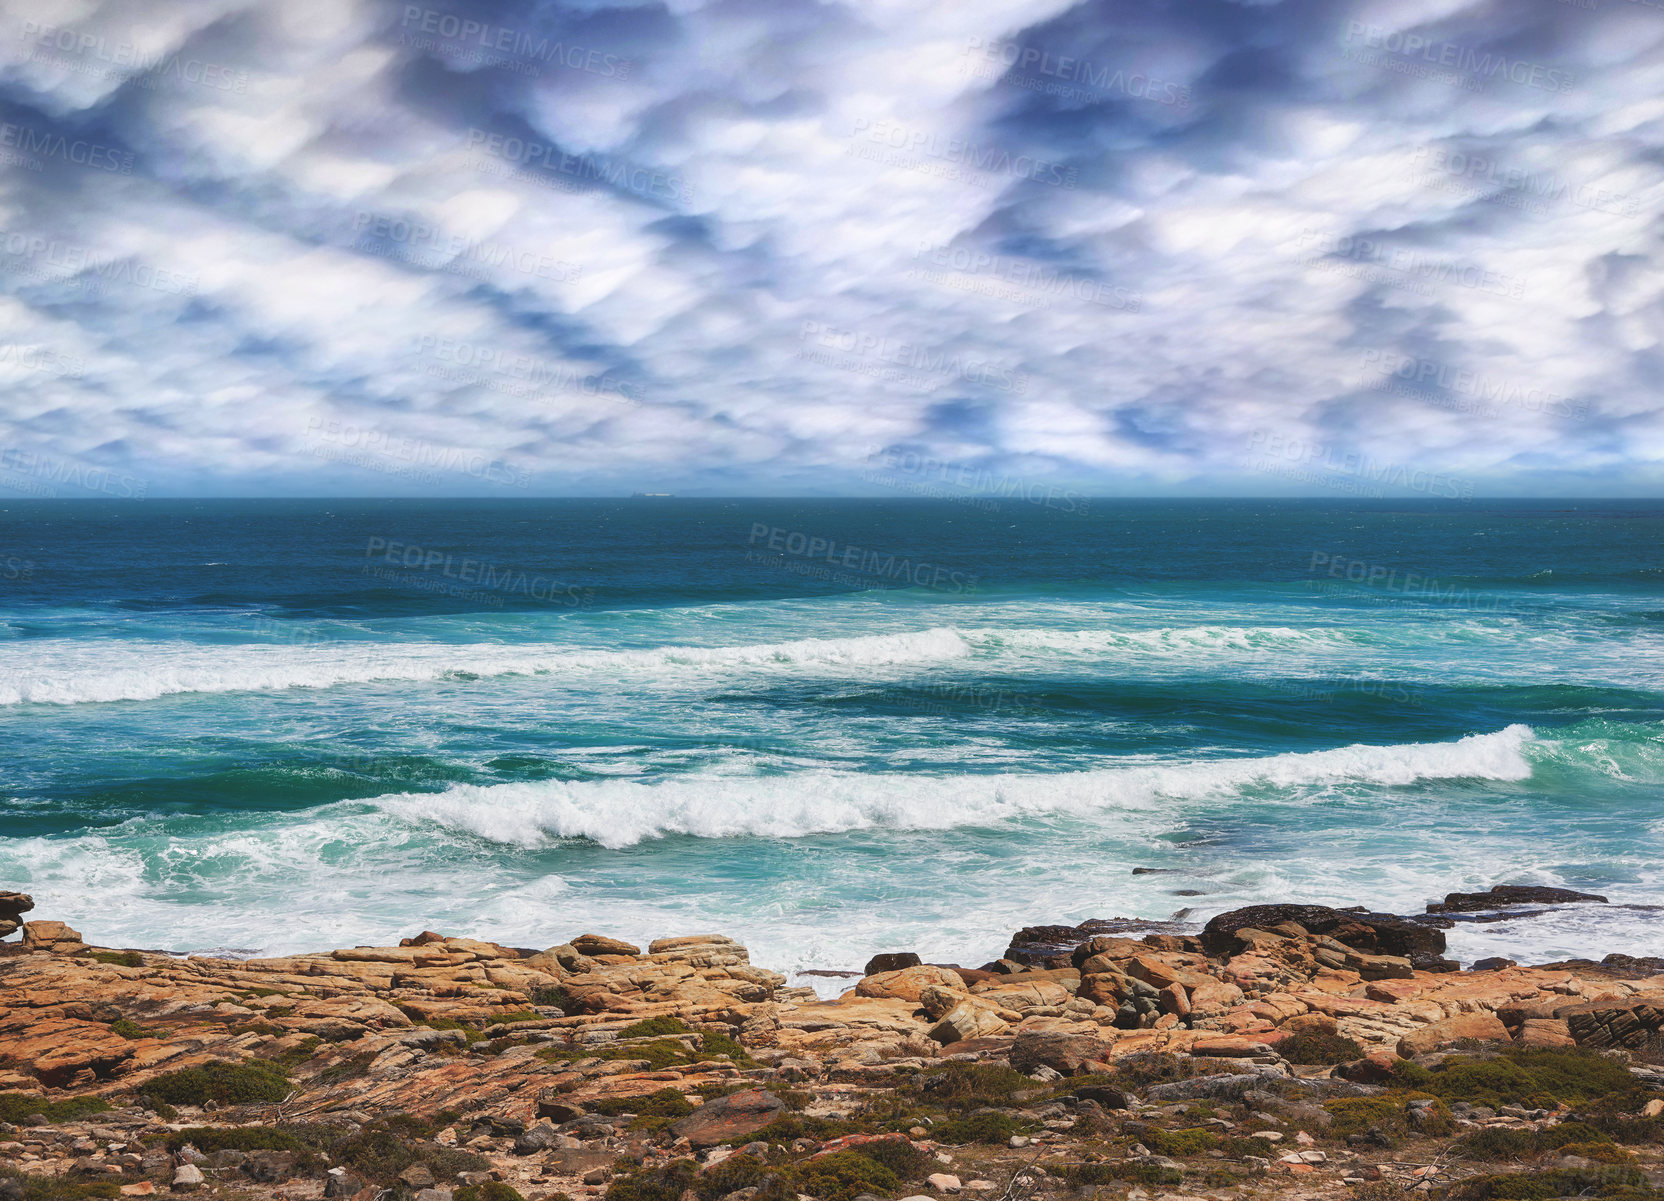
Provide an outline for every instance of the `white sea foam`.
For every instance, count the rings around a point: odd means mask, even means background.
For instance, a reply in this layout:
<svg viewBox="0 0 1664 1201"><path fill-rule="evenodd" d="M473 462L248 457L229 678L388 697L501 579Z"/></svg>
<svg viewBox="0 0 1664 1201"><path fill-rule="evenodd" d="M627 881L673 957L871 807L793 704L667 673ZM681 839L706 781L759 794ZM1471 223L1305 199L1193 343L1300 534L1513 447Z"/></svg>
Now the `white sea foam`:
<svg viewBox="0 0 1664 1201"><path fill-rule="evenodd" d="M1026 816L1148 809L1164 799L1198 800L1258 787L1283 790L1355 783L1402 786L1428 779L1524 780L1532 773L1522 748L1534 735L1528 726L1516 725L1452 742L1382 746L1356 745L1325 751L1117 768L1075 773L926 776L920 774L817 772L772 776L677 777L654 783L629 780L463 785L438 793L396 794L370 802L414 823L432 822L497 843L534 847L558 838L585 838L614 849L673 833L708 838L747 836L786 838L870 828L924 830L997 824Z"/></svg>

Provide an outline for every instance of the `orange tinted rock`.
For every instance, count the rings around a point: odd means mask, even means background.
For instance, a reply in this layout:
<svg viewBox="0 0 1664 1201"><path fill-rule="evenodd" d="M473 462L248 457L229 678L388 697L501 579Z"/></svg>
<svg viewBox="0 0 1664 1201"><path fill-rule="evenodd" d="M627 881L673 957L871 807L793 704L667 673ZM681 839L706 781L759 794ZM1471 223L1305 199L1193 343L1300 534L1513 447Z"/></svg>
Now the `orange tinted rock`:
<svg viewBox="0 0 1664 1201"><path fill-rule="evenodd" d="M1398 1053L1406 1058L1433 1050L1449 1043L1463 1039L1503 1042L1512 1041L1507 1029L1494 1013L1467 1013L1444 1019L1412 1031L1400 1038L1397 1047Z"/></svg>

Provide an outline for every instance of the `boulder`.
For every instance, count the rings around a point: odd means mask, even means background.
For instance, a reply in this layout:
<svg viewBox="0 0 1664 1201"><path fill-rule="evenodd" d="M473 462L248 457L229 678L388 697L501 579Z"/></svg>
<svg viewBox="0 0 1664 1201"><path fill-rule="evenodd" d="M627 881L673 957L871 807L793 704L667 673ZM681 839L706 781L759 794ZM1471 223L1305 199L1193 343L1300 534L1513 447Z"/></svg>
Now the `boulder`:
<svg viewBox="0 0 1664 1201"><path fill-rule="evenodd" d="M52 951L75 951L84 945L81 935L64 923L56 921L34 921L23 924L23 944L29 947Z"/></svg>
<svg viewBox="0 0 1664 1201"><path fill-rule="evenodd" d="M858 983L855 990L857 996L873 998L906 1000L918 1003L924 990L933 987L959 992L965 992L964 981L955 971L944 968L923 964L869 976Z"/></svg>
<svg viewBox="0 0 1664 1201"><path fill-rule="evenodd" d="M1009 1024L1000 1014L996 1007L977 998L968 997L944 1014L928 1033L928 1037L945 1045L991 1036L1007 1029Z"/></svg>
<svg viewBox="0 0 1664 1201"><path fill-rule="evenodd" d="M1113 1044L1090 1036L1030 1031L1019 1034L1012 1045L1009 1056L1011 1068L1030 1076L1040 1066L1049 1067L1064 1076L1085 1074L1092 1070L1088 1065L1102 1063L1111 1057Z"/></svg>
<svg viewBox="0 0 1664 1201"><path fill-rule="evenodd" d="M1077 926L1061 925L1042 925L1027 927L1014 934L1004 958L1025 964L1052 967L1071 967L1072 956L1077 947L1097 936L1147 932L1171 924L1138 919L1112 918L1108 919L1091 919Z"/></svg>
<svg viewBox="0 0 1664 1201"><path fill-rule="evenodd" d="M1521 904L1561 904L1579 902L1608 903L1605 896L1552 887L1500 885L1484 892L1447 894L1442 903L1429 904L1426 910L1428 914L1474 912Z"/></svg>
<svg viewBox="0 0 1664 1201"><path fill-rule="evenodd" d="M1313 935L1326 935L1356 951L1369 955L1387 955L1407 958L1416 969L1443 971L1455 966L1442 957L1447 943L1441 929L1393 915L1307 904L1272 904L1250 906L1221 914L1210 920L1201 933L1201 942L1209 955L1223 957L1235 954L1240 947L1235 932L1248 926L1266 931L1289 921Z"/></svg>
<svg viewBox="0 0 1664 1201"><path fill-rule="evenodd" d="M0 891L0 918L10 918L15 919L34 908L34 901L30 895L13 891Z"/></svg>
<svg viewBox="0 0 1664 1201"><path fill-rule="evenodd" d="M585 934L571 940L568 945L580 955L588 957L608 955L637 956L641 955L641 949L633 944L595 934Z"/></svg>
<svg viewBox="0 0 1664 1201"><path fill-rule="evenodd" d="M677 1120L669 1128L674 1138L686 1138L696 1148L735 1143L769 1125L785 1108L783 1101L772 1093L763 1090L753 1089L713 1099L700 1106L695 1112Z"/></svg>
<svg viewBox="0 0 1664 1201"><path fill-rule="evenodd" d="M1664 1048L1664 995L1654 993L1566 1006L1556 1009L1554 1016L1565 1021L1570 1035L1578 1044L1601 1048L1610 1047L1649 1052Z"/></svg>
<svg viewBox="0 0 1664 1201"><path fill-rule="evenodd" d="M1511 1042L1511 1036L1502 1022L1493 1012L1462 1013L1412 1030L1401 1037L1397 1045L1398 1054L1406 1058L1431 1051L1449 1043L1464 1039L1499 1042Z"/></svg>
<svg viewBox="0 0 1664 1201"><path fill-rule="evenodd" d="M895 952L875 954L866 964L862 974L869 977L874 975L896 971L911 967L919 966L922 962L921 958L914 952Z"/></svg>

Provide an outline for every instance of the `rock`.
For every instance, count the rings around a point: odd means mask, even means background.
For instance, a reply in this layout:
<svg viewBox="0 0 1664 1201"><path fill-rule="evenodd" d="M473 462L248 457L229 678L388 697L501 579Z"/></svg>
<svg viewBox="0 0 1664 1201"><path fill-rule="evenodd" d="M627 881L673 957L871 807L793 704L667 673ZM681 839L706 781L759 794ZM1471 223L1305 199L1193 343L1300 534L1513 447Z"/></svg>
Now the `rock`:
<svg viewBox="0 0 1664 1201"><path fill-rule="evenodd" d="M1643 1117L1654 1118L1664 1115L1664 1099L1656 1099L1648 1101L1641 1111Z"/></svg>
<svg viewBox="0 0 1664 1201"><path fill-rule="evenodd" d="M425 1164L417 1163L408 1167L398 1174L397 1179L411 1190L419 1190L433 1187L435 1180L431 1171Z"/></svg>
<svg viewBox="0 0 1664 1201"><path fill-rule="evenodd" d="M55 921L35 921L23 924L23 945L44 950L61 951L76 949L83 945L82 936L64 923Z"/></svg>
<svg viewBox="0 0 1664 1201"><path fill-rule="evenodd" d="M1179 932L1173 923L1123 918L1091 919L1077 926L1045 925L1027 927L1014 934L1004 958L1030 966L1061 967L1071 966L1071 957L1077 947L1098 935L1118 935L1166 929Z"/></svg>
<svg viewBox="0 0 1664 1201"><path fill-rule="evenodd" d="M1086 1085L1076 1089L1074 1095L1084 1101L1090 1101L1106 1109L1115 1110L1129 1110L1132 1106L1130 1096L1119 1089L1104 1085Z"/></svg>
<svg viewBox="0 0 1664 1201"><path fill-rule="evenodd" d="M328 1170L325 1177L324 1194L326 1198L336 1199L354 1196L363 1186L363 1182L343 1167L333 1167Z"/></svg>
<svg viewBox="0 0 1664 1201"><path fill-rule="evenodd" d="M616 1158L615 1154L604 1150L555 1148L546 1153L542 1162L546 1169L560 1174L581 1176L597 1169L610 1166Z"/></svg>
<svg viewBox="0 0 1664 1201"><path fill-rule="evenodd" d="M669 1128L674 1138L687 1138L692 1146L700 1148L734 1142L744 1136L751 1135L769 1125L784 1110L784 1102L772 1093L757 1089L753 1089L713 1099L700 1106L696 1111L677 1120Z"/></svg>
<svg viewBox="0 0 1664 1201"><path fill-rule="evenodd" d="M1397 1045L1398 1054L1406 1058L1431 1051L1446 1044L1463 1039L1503 1042L1511 1042L1511 1036L1501 1021L1492 1012L1459 1014L1412 1030L1401 1037Z"/></svg>
<svg viewBox="0 0 1664 1201"><path fill-rule="evenodd" d="M1447 894L1443 902L1427 905L1428 914L1484 911L1505 906L1527 904L1561 904L1579 902L1608 903L1605 896L1552 887L1498 885L1485 892Z"/></svg>
<svg viewBox="0 0 1664 1201"><path fill-rule="evenodd" d="M1528 1018L1521 1023L1515 1035L1515 1041L1521 1045L1545 1047L1567 1047L1577 1045L1566 1020L1558 1018Z"/></svg>
<svg viewBox="0 0 1664 1201"><path fill-rule="evenodd" d="M276 1183L291 1178L295 1173L296 1155L291 1152L269 1151L258 1151L247 1154L241 1166L244 1173L259 1183Z"/></svg>
<svg viewBox="0 0 1664 1201"><path fill-rule="evenodd" d="M134 1197L152 1196L157 1191L154 1183L150 1181L142 1181L124 1185L119 1189L121 1196ZM0 1199L8 1196L4 1188L0 1186ZM20 1188L15 1195L19 1198L23 1197L22 1191Z"/></svg>
<svg viewBox="0 0 1664 1201"><path fill-rule="evenodd" d="M1047 1067L1065 1076L1081 1075L1091 1070L1087 1065L1106 1061L1111 1057L1113 1044L1090 1036L1041 1032L1022 1032L1012 1044L1009 1057L1011 1068L1031 1076L1038 1067Z"/></svg>
<svg viewBox="0 0 1664 1201"><path fill-rule="evenodd" d="M1267 1078L1259 1074L1222 1074L1196 1077L1191 1079L1155 1085L1145 1090L1149 1100L1159 1102L1193 1100L1204 1097L1239 1097L1249 1091L1264 1085Z"/></svg>
<svg viewBox="0 0 1664 1201"><path fill-rule="evenodd" d="M178 1166L175 1171L171 1188L176 1192L188 1192L197 1190L203 1187L205 1180L203 1172L195 1164L185 1163Z"/></svg>
<svg viewBox="0 0 1664 1201"><path fill-rule="evenodd" d="M1401 1057L1396 1052L1376 1051L1361 1059L1337 1066L1334 1070L1334 1075L1352 1082L1368 1084L1385 1084L1395 1078L1395 1068Z"/></svg>
<svg viewBox="0 0 1664 1201"><path fill-rule="evenodd" d="M940 1192L951 1194L955 1194L961 1191L962 1186L960 1180L957 1176L945 1173L936 1173L928 1176L925 1181L930 1187Z"/></svg>
<svg viewBox="0 0 1664 1201"><path fill-rule="evenodd" d="M1267 930L1284 923L1294 923L1312 935L1327 935L1353 949L1368 954L1404 957L1420 970L1445 970L1450 961L1442 958L1447 943L1444 934L1437 928L1398 916L1301 904L1254 905L1220 914L1208 922L1200 936L1207 954L1224 957L1235 954L1240 945L1234 936L1237 930L1250 927Z"/></svg>
<svg viewBox="0 0 1664 1201"><path fill-rule="evenodd" d="M868 961L861 975L868 977L878 974L896 971L921 965L922 961L915 952L896 952L894 953L882 953L875 955Z"/></svg>
<svg viewBox="0 0 1664 1201"><path fill-rule="evenodd" d="M595 934L585 934L571 940L568 945L579 954L590 957L608 955L639 956L642 950L633 944Z"/></svg>
<svg viewBox="0 0 1664 1201"><path fill-rule="evenodd" d="M1578 1044L1600 1048L1611 1047L1650 1052L1664 1046L1664 995L1654 993L1607 1001L1598 1001L1564 1007L1555 1011L1556 1016L1566 1021L1570 1035Z"/></svg>
<svg viewBox="0 0 1664 1201"><path fill-rule="evenodd" d="M35 903L30 895L13 891L0 891L0 917L15 918L33 909Z"/></svg>
<svg viewBox="0 0 1664 1201"><path fill-rule="evenodd" d="M561 1145L560 1140L564 1137L548 1122L540 1122L529 1127L515 1138L514 1147L516 1154L529 1155Z"/></svg>
<svg viewBox="0 0 1664 1201"><path fill-rule="evenodd" d="M536 1103L537 1116L562 1124L577 1120L585 1115L585 1109L570 1102L556 1088L546 1088L539 1093Z"/></svg>
<svg viewBox="0 0 1664 1201"><path fill-rule="evenodd" d="M928 1037L945 1045L987 1037L1008 1029L1009 1023L1001 1017L997 1008L976 998L968 997L943 1015L928 1032Z"/></svg>
<svg viewBox="0 0 1664 1201"><path fill-rule="evenodd" d="M1468 970L1478 972L1485 972L1502 970L1518 966L1517 962L1511 959L1500 957L1488 957L1474 962Z"/></svg>
<svg viewBox="0 0 1664 1201"><path fill-rule="evenodd" d="M452 1201L453 1195L452 1190L447 1188L434 1187L417 1191L414 1195L413 1201Z"/></svg>
<svg viewBox="0 0 1664 1201"><path fill-rule="evenodd" d="M893 999L920 1002L923 990L932 987L963 993L966 987L958 974L948 969L927 965L919 965L866 977L858 983L855 989L856 996L885 999Z"/></svg>

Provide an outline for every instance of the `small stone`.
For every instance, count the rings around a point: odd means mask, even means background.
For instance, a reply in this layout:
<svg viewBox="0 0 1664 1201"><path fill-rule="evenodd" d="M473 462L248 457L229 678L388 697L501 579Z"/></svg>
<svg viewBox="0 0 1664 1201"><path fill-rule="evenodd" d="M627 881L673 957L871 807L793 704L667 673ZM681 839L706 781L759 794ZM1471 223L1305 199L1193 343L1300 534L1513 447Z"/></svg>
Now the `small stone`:
<svg viewBox="0 0 1664 1201"><path fill-rule="evenodd" d="M1314 1146L1316 1141L1313 1137L1303 1130L1295 1133L1295 1142L1301 1146L1306 1147Z"/></svg>
<svg viewBox="0 0 1664 1201"><path fill-rule="evenodd" d="M431 1171L426 1165L418 1163L410 1166L398 1175L398 1180L414 1191L430 1188L434 1185L435 1181Z"/></svg>
<svg viewBox="0 0 1664 1201"><path fill-rule="evenodd" d="M203 1173L194 1163L183 1163L176 1168L172 1183L172 1190L178 1192L185 1192L194 1191L203 1187L205 1180Z"/></svg>
<svg viewBox="0 0 1664 1201"><path fill-rule="evenodd" d="M150 1181L145 1181L121 1186L120 1193L124 1196L134 1197L151 1196L156 1192L156 1185Z"/></svg>
<svg viewBox="0 0 1664 1201"><path fill-rule="evenodd" d="M1273 1131L1257 1131L1251 1133L1249 1137L1262 1140L1268 1143L1274 1144L1282 1142L1283 1136L1281 1133Z"/></svg>
<svg viewBox="0 0 1664 1201"><path fill-rule="evenodd" d="M603 1185L611 1179L611 1170L605 1167L598 1167L586 1173L583 1177L583 1182L587 1185Z"/></svg>
<svg viewBox="0 0 1664 1201"><path fill-rule="evenodd" d="M960 1179L954 1175L943 1173L935 1173L927 1177L926 1182L930 1187L942 1193L953 1194L960 1192L962 1187Z"/></svg>
<svg viewBox="0 0 1664 1201"><path fill-rule="evenodd" d="M1644 1106L1641 1112L1643 1116L1650 1118L1657 1117L1664 1114L1664 1099L1653 1099Z"/></svg>

